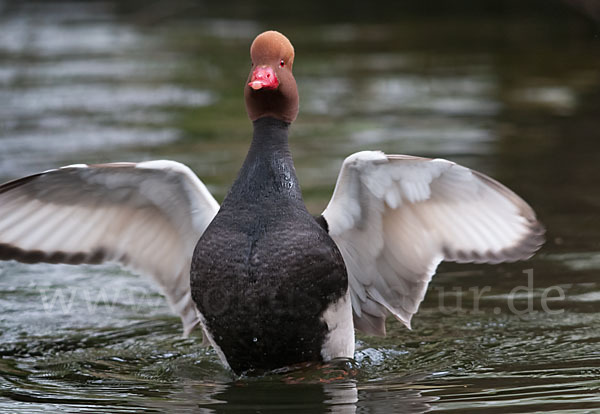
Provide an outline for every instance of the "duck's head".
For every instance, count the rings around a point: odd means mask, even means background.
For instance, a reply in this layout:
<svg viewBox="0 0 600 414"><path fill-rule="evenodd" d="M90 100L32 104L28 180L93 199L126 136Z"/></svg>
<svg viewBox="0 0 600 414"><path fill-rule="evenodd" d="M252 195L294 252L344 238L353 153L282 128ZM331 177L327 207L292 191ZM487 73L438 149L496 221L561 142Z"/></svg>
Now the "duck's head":
<svg viewBox="0 0 600 414"><path fill-rule="evenodd" d="M294 121L298 112L298 103L299 99L296 82L293 76L292 71L294 56L294 48L288 39L280 33L275 31L266 31L256 37L251 46L250 50L252 66L244 92L247 112L252 121L265 117L272 117L290 123Z"/></svg>

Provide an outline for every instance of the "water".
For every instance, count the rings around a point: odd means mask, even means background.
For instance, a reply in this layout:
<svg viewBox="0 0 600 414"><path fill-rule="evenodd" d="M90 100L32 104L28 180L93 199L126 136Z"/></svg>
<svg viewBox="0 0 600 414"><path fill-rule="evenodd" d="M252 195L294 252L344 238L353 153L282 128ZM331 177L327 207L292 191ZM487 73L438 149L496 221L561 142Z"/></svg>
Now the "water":
<svg viewBox="0 0 600 414"><path fill-rule="evenodd" d="M558 12L450 13L382 13L384 23L358 13L335 19L325 12L309 26L302 14L273 25L278 12L254 13L242 4L226 15L217 5L197 7L174 1L170 8L106 2L56 4L0 1L0 177L2 181L64 164L166 158L190 164L220 201L234 178L249 144L250 126L243 109L242 86L249 68L248 46L257 32L275 26L290 36L297 51L295 71L301 94L301 113L293 129L291 145L308 207L315 213L322 211L330 196L343 157L363 149L449 158L490 174L510 186L530 202L548 229L548 241L539 254L527 262L494 266L443 264L409 330L389 320L387 338L358 337L355 361L329 367L309 367L259 378L233 378L198 335L182 340L179 320L147 282L116 266L24 265L12 262L0 262L0 411L11 412L416 412L597 412L600 408L600 215L600 149L599 132L600 81L597 27L568 9L554 5ZM318 5L309 2L307 14Z"/></svg>

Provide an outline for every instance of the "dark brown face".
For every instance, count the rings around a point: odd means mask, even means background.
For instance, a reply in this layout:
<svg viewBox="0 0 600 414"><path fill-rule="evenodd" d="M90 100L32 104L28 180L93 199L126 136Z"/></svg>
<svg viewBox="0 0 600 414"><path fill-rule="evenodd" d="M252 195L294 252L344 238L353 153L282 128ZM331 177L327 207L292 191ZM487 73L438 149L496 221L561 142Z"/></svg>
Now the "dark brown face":
<svg viewBox="0 0 600 414"><path fill-rule="evenodd" d="M257 36L251 47L252 68L244 91L247 111L251 121L264 117L270 116L290 123L294 121L298 112L298 95L296 83L292 73L292 69L294 57L294 49L288 39L280 33L273 31L268 31Z"/></svg>

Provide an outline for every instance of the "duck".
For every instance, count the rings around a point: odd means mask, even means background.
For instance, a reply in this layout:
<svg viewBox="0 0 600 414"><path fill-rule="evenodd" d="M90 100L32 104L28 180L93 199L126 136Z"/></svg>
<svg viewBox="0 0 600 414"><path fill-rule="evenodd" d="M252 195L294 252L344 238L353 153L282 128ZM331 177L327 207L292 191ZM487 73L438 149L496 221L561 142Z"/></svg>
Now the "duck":
<svg viewBox="0 0 600 414"><path fill-rule="evenodd" d="M264 372L306 362L323 362L355 356L355 331L381 336L386 335L386 320L390 315L408 328L441 261L465 263L501 263L528 259L543 245L545 229L530 206L511 190L489 176L447 160L388 154L373 149L349 155L343 162L331 199L322 214L313 215L306 209L288 143L289 130L299 111L299 97L293 70L295 51L289 40L279 32L267 31L256 36L250 48L252 66L244 88L245 107L254 128L249 150L237 177L220 205L190 168L173 160L69 165L14 180L0 186L0 259L31 263L99 264L114 261L152 279L182 322L185 337L198 326L225 366L237 374Z"/></svg>

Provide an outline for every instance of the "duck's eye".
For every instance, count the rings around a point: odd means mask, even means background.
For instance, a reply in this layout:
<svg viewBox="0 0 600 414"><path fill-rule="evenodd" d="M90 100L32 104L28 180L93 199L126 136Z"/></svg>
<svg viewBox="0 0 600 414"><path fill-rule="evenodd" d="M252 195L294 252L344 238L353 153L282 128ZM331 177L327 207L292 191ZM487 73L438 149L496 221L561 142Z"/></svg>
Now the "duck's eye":
<svg viewBox="0 0 600 414"><path fill-rule="evenodd" d="M283 59L281 59L279 65L281 66L279 67L284 67L285 65L285 63Z"/></svg>

